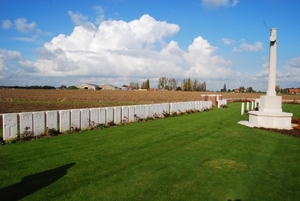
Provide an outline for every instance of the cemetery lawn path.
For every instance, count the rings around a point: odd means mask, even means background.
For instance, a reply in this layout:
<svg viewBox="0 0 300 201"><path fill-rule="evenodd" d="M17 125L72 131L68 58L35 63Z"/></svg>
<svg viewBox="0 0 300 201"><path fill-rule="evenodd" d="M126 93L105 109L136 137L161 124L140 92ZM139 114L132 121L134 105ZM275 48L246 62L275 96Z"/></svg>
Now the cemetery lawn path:
<svg viewBox="0 0 300 201"><path fill-rule="evenodd" d="M145 200L179 200L248 201L300 200L300 139L278 133L256 129L252 129L236 123L241 120L246 120L248 116L240 114L240 103L230 103L228 108L220 109L139 123L80 133L65 135L38 140L0 146L0 200L79 200L120 200L124 201ZM283 107L286 112L295 112L294 117L300 117L300 105L288 105Z"/></svg>

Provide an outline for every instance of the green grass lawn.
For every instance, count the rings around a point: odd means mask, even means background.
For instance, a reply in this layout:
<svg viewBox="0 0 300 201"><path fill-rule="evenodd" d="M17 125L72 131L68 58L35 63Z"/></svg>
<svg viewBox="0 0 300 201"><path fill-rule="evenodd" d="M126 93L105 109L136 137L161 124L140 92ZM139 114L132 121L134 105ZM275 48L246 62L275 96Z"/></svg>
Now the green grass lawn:
<svg viewBox="0 0 300 201"><path fill-rule="evenodd" d="M80 133L66 135L33 141L0 146L0 200L101 200L214 200L240 200L244 201L249 200L269 201L280 200L300 200L300 139L277 133L257 129L253 129L237 124L238 121L248 119L246 115L240 116L240 103L231 103L227 108L157 120ZM283 110L287 112L293 112L295 117L300 117L300 105L284 105Z"/></svg>

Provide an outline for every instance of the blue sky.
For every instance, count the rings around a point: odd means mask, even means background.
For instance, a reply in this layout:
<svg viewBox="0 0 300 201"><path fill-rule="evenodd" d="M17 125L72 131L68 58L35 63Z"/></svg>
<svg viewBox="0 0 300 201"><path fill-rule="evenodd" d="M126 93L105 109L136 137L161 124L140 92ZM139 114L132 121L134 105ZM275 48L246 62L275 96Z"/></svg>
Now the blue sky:
<svg viewBox="0 0 300 201"><path fill-rule="evenodd" d="M0 0L0 85L49 85L53 86L68 85L78 85L82 83L111 84L118 86L132 82L142 82L150 78L151 87L157 87L157 81L159 77L176 78L180 83L184 78L198 79L199 83L205 81L209 90L220 90L224 84L230 89L242 86L251 87L255 90L267 91L270 28L277 28L277 77L276 82L281 88L292 87L300 87L300 8L298 0L185 0L109 0L93 1L50 0L46 1L34 0Z"/></svg>

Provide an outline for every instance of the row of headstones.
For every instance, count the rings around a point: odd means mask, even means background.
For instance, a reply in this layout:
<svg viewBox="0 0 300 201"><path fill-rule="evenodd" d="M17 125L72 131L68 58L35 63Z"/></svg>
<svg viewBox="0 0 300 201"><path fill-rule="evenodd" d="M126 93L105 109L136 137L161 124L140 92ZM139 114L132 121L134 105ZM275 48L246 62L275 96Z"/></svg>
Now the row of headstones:
<svg viewBox="0 0 300 201"><path fill-rule="evenodd" d="M227 99L224 99L216 101L218 102L218 108L219 108L223 105L227 105Z"/></svg>
<svg viewBox="0 0 300 201"><path fill-rule="evenodd" d="M245 112L245 111L249 112L251 109L252 111L259 106L259 99L254 100L256 101L246 102L246 104L244 103L241 104L241 114L242 116Z"/></svg>
<svg viewBox="0 0 300 201"><path fill-rule="evenodd" d="M37 135L45 133L46 129L54 129L63 132L76 128L81 129L87 128L92 125L103 124L107 124L112 121L115 124L119 124L125 121L128 122L132 122L142 118L153 117L161 117L163 113L184 112L191 109L196 110L201 110L212 107L212 101L197 101L193 102L166 103L162 104L141 105L129 106L113 107L101 108L79 109L68 110L50 111L18 113L3 114L3 140L17 137L18 129L20 133L31 132L35 135ZM18 122L18 115L19 117L19 125Z"/></svg>

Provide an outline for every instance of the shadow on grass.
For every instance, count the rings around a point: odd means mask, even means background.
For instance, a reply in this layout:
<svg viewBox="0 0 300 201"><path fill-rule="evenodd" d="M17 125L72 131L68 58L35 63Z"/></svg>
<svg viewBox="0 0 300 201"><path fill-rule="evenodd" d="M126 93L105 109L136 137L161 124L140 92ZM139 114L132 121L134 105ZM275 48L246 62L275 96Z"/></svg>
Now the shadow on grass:
<svg viewBox="0 0 300 201"><path fill-rule="evenodd" d="M61 178L66 175L68 169L75 165L77 163L70 163L65 165L52 169L41 172L31 175L23 177L22 181L20 181L20 182L4 188L0 189L0 200L5 201L14 201L19 200L45 187L53 183Z"/></svg>

